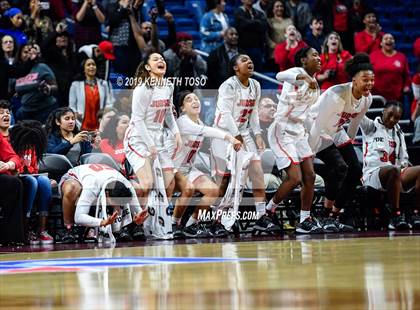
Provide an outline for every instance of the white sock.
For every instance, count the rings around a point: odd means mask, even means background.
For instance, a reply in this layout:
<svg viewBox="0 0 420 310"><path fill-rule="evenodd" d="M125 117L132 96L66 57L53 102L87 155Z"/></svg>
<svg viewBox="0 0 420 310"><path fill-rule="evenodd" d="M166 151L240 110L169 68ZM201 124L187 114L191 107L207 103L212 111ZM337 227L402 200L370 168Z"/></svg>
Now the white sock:
<svg viewBox="0 0 420 310"><path fill-rule="evenodd" d="M278 206L279 208L279 204L274 203L273 199L271 199L266 206L266 210L269 211L274 211Z"/></svg>
<svg viewBox="0 0 420 310"><path fill-rule="evenodd" d="M306 211L302 210L300 212L300 223L302 223L306 218L310 217L310 211Z"/></svg>
<svg viewBox="0 0 420 310"><path fill-rule="evenodd" d="M180 218L178 218L172 217L172 224L177 224L178 226L180 222Z"/></svg>
<svg viewBox="0 0 420 310"><path fill-rule="evenodd" d="M264 202L256 202L255 205L256 210L258 219L260 219L266 212L266 203Z"/></svg>
<svg viewBox="0 0 420 310"><path fill-rule="evenodd" d="M190 226L198 222L198 220L193 218L192 216L191 216L188 221L186 225L186 227Z"/></svg>

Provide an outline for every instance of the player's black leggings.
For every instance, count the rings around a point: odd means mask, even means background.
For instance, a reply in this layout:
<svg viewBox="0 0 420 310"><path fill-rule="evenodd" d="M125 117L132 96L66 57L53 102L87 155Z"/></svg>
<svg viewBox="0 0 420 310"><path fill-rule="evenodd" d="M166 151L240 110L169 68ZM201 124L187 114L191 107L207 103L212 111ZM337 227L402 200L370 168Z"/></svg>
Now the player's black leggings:
<svg viewBox="0 0 420 310"><path fill-rule="evenodd" d="M335 206L340 209L345 207L346 203L348 203L353 196L358 183L359 183L362 175L362 168L358 160L357 155L352 144L348 144L339 148L333 145L323 150L316 154L318 158L322 160L325 164L322 170L316 172L323 177L325 184L326 198L336 201Z"/></svg>

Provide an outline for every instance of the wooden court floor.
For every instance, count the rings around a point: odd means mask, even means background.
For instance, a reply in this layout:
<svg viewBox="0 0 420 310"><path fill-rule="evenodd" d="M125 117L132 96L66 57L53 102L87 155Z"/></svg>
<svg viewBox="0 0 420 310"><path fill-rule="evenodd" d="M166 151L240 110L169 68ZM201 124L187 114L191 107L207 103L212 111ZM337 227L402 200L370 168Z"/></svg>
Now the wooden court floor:
<svg viewBox="0 0 420 310"><path fill-rule="evenodd" d="M396 237L391 236L374 238L320 239L305 238L294 240L267 240L240 242L176 244L169 242L160 242L156 245L115 248L94 248L83 250L74 250L0 254L0 309L208 309L420 309L420 235Z"/></svg>

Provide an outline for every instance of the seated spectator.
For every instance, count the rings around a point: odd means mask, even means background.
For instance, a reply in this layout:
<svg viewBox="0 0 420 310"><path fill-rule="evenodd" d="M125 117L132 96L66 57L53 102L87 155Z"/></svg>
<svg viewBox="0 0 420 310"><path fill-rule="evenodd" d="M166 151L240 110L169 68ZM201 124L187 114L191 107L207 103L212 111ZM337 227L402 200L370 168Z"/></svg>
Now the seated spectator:
<svg viewBox="0 0 420 310"><path fill-rule="evenodd" d="M32 56L35 62L30 71L27 75L16 80L14 84L14 88L21 103L21 107L16 111L16 120L37 120L44 123L48 116L57 106L56 98L52 95L57 92L57 83L54 74L49 66L44 63L39 62L39 57L38 48L33 45L27 44L21 46L18 52L16 60L18 64L24 64L29 61Z"/></svg>
<svg viewBox="0 0 420 310"><path fill-rule="evenodd" d="M304 33L305 33L310 22L312 16L311 11L309 6L306 2L298 0L288 0L286 3L286 10L289 16L291 16L294 25L295 25L299 32Z"/></svg>
<svg viewBox="0 0 420 310"><path fill-rule="evenodd" d="M166 76L171 77L177 77L182 78L183 84L182 86L176 87L175 92L176 93L182 90L194 90L195 86L186 85L185 78L193 78L200 77L206 73L207 69L207 62L193 50L193 37L189 34L184 32L180 32L176 34L177 39L176 44L163 53L167 65Z"/></svg>
<svg viewBox="0 0 420 310"><path fill-rule="evenodd" d="M117 114L119 110L118 110L114 107L105 107L104 109L99 111L97 116L100 124L99 125L99 133L101 134L104 130L105 127L113 116ZM129 113L125 113L128 115L132 112L131 111L130 109Z"/></svg>
<svg viewBox="0 0 420 310"><path fill-rule="evenodd" d="M93 142L87 131L83 131L79 132L78 127L77 129L75 114L72 109L65 107L57 109L50 114L46 123L46 128L48 139L48 144L47 153L52 153L65 155L74 166L78 164L81 155L92 152L92 144L99 143L99 139L97 137Z"/></svg>
<svg viewBox="0 0 420 310"><path fill-rule="evenodd" d="M371 62L374 68L375 80L375 84L372 90L372 94L383 96L386 100L396 100L402 102L403 100L403 95L410 92L410 84L411 84L408 61L404 54L395 50L395 41L393 35L389 33L383 35L381 44L382 48L370 54Z"/></svg>
<svg viewBox="0 0 420 310"><path fill-rule="evenodd" d="M0 204L2 208L0 212L0 244L4 245L10 243L23 243L25 239L24 236L24 227L23 223L24 213L22 207L23 188L22 183L19 178L14 175L20 167L21 163L19 156L14 151L8 141L0 134Z"/></svg>
<svg viewBox="0 0 420 310"><path fill-rule="evenodd" d="M373 52L381 49L381 45L382 37L385 33L381 31L382 27L379 24L377 20L376 15L372 10L366 10L363 18L363 22L365 25L365 29L355 34L354 38L354 42L355 48L356 53L363 52L369 54Z"/></svg>
<svg viewBox="0 0 420 310"><path fill-rule="evenodd" d="M236 9L234 13L236 29L237 29L239 37L239 47L245 51L247 55L249 55L254 64L256 71L261 71L263 63L263 58L265 54L265 49L267 26L267 20L264 14L252 8L253 0L241 0L242 6Z"/></svg>
<svg viewBox="0 0 420 310"><path fill-rule="evenodd" d="M17 8L11 8L4 13L4 14L0 19L0 35L5 35L7 34L13 37L18 45L20 46L27 43L29 38L24 34L25 24L23 20L23 15L21 10Z"/></svg>
<svg viewBox="0 0 420 310"><path fill-rule="evenodd" d="M11 123L11 115L10 106L7 100L0 100L0 135L9 140L9 130Z"/></svg>
<svg viewBox="0 0 420 310"><path fill-rule="evenodd" d="M294 66L294 59L296 52L307 45L302 39L300 34L294 25L289 25L286 29L285 35L286 39L283 43L278 44L275 48L274 53L274 57L275 63L279 65L279 71L283 71L290 68Z"/></svg>
<svg viewBox="0 0 420 310"><path fill-rule="evenodd" d="M224 38L224 44L219 47L211 52L207 60L207 67L208 69L207 74L208 78L206 87L209 89L218 89L221 84L229 77L229 63L231 59L235 56L239 54L244 54L245 52L238 47L238 33L234 27L229 27L225 33Z"/></svg>
<svg viewBox="0 0 420 310"><path fill-rule="evenodd" d="M24 20L26 24L25 32L28 37L29 41L34 42L42 43L54 30L52 21L48 15L49 11L49 6L44 5L50 3L46 2L42 2L38 0L30 0L29 5L30 14L24 16Z"/></svg>
<svg viewBox="0 0 420 310"><path fill-rule="evenodd" d="M410 166L405 140L404 134L398 124L403 114L403 108L401 103L396 101L388 101L384 108L382 116L378 117L373 121L365 116L360 125L363 136L363 149L364 159L362 180L364 185L371 187L377 190L387 192L388 201L392 209L393 215L388 227L391 230L408 230L409 226L405 218L405 214L400 207L400 193L409 191L414 189L416 195L415 210L416 211L411 221L412 229L420 229L420 219L417 215L420 204L420 166Z"/></svg>
<svg viewBox="0 0 420 310"><path fill-rule="evenodd" d="M269 3L267 10L268 34L267 40L268 42L268 58L273 60L273 52L276 45L285 41L285 31L288 26L293 24L292 20L287 13L285 7L285 0L277 0Z"/></svg>
<svg viewBox="0 0 420 310"><path fill-rule="evenodd" d="M324 23L326 34L334 31L338 33L341 39L344 49L351 51L353 51L353 46L354 34L351 28L350 23L350 11L352 4L350 0L317 0L314 5L314 9L313 10L316 14L320 14Z"/></svg>
<svg viewBox="0 0 420 310"><path fill-rule="evenodd" d="M322 51L322 46L325 40L324 28L324 24L322 19L318 16L313 16L311 20L311 22L309 26L310 30L307 34L305 38L305 42L310 46L317 50L317 51L320 55Z"/></svg>
<svg viewBox="0 0 420 310"><path fill-rule="evenodd" d="M47 233L47 223L49 211L49 207L52 195L51 183L47 175L38 174L39 170L38 164L41 160L47 147L47 137L41 123L37 121L23 121L14 126L10 131L10 142L15 152L20 156L22 163L19 169L20 177L22 181L24 189L24 209L28 226L31 215L31 210L36 202L39 212L39 232L35 233L32 228L29 228L28 241L32 245L41 243L44 244L51 244L55 240Z"/></svg>
<svg viewBox="0 0 420 310"><path fill-rule="evenodd" d="M201 50L205 52L209 53L220 45L222 44L225 31L229 28L229 20L227 16L224 12L225 2L224 0L210 0L206 2L209 11L203 15L200 25L201 45Z"/></svg>
<svg viewBox="0 0 420 310"><path fill-rule="evenodd" d="M116 59L114 52L113 44L109 41L102 41L98 45L94 44L81 46L78 51L79 53L80 63L87 58L92 58L95 62L97 66L97 77L103 80L109 81L110 67L110 63Z"/></svg>
<svg viewBox="0 0 420 310"><path fill-rule="evenodd" d="M321 71L316 75L316 79L320 84L321 89L327 89L331 86L348 82L349 78L344 68L345 66L345 62L351 58L352 58L351 54L343 48L339 34L335 32L331 32L327 37L324 43L321 56Z"/></svg>
<svg viewBox="0 0 420 310"><path fill-rule="evenodd" d="M58 106L68 106L70 86L77 71L77 61L76 56L74 53L74 45L69 33L66 31L58 24L55 31L48 37L44 40L42 48L41 48L45 62L49 64L56 77L58 88L60 90L57 94Z"/></svg>
<svg viewBox="0 0 420 310"><path fill-rule="evenodd" d="M70 88L69 99L69 107L75 111L78 124L82 130L94 131L99 128L99 122L97 118L98 112L106 106L112 106L114 100L112 90L108 82L97 78L96 73L97 71L95 61L92 59L87 59L82 62L83 74L80 74L79 80L73 82Z"/></svg>
<svg viewBox="0 0 420 310"><path fill-rule="evenodd" d="M123 142L124 137L130 121L130 117L125 114L117 114L112 116L105 126L101 135L101 141L99 145L101 152L108 154L119 164L120 164L122 169L125 160L125 156Z"/></svg>
<svg viewBox="0 0 420 310"><path fill-rule="evenodd" d="M101 24L105 23L105 18L104 11L100 3L95 0L72 0L72 8L74 19L75 19L74 34L75 43L77 48L86 44L98 44L101 40Z"/></svg>
<svg viewBox="0 0 420 310"><path fill-rule="evenodd" d="M17 51L17 46L13 37L8 35L4 35L1 39L1 47L2 47L1 51L0 60L1 62L5 62L11 65L15 62L14 61Z"/></svg>

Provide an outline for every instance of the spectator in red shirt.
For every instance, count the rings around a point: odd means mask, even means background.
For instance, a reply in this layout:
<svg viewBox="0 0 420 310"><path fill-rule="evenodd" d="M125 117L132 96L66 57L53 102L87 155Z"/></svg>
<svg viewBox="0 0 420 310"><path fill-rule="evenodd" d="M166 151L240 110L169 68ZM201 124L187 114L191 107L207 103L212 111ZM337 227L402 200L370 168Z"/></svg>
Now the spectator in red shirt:
<svg viewBox="0 0 420 310"><path fill-rule="evenodd" d="M125 156L123 142L124 137L130 121L130 117L126 114L116 114L107 122L101 135L100 150L104 153L108 154L119 164L123 167Z"/></svg>
<svg viewBox="0 0 420 310"><path fill-rule="evenodd" d="M303 41L300 33L299 33L294 25L289 25L286 29L285 35L286 39L283 43L278 44L275 48L274 53L274 57L275 63L279 65L281 72L294 66L294 58L297 51L308 45Z"/></svg>
<svg viewBox="0 0 420 310"><path fill-rule="evenodd" d="M367 10L364 15L363 22L365 25L365 30L357 33L354 38L355 44L355 52L364 52L369 54L373 52L381 49L381 42L384 32L381 31L381 27L377 21L376 14L370 10Z"/></svg>
<svg viewBox="0 0 420 310"><path fill-rule="evenodd" d="M373 52L370 56L372 65L374 66L375 82L372 93L374 94L383 96L387 101L394 100L402 102L404 93L410 92L410 79L408 62L405 55L395 50L395 41L393 35L388 33L383 36L381 44L383 49Z"/></svg>
<svg viewBox="0 0 420 310"><path fill-rule="evenodd" d="M344 68L345 66L345 62L351 58L352 58L351 54L343 48L339 34L335 32L331 32L327 37L323 45L321 59L321 71L315 76L320 84L321 88L325 90L334 85L348 82L349 78Z"/></svg>

